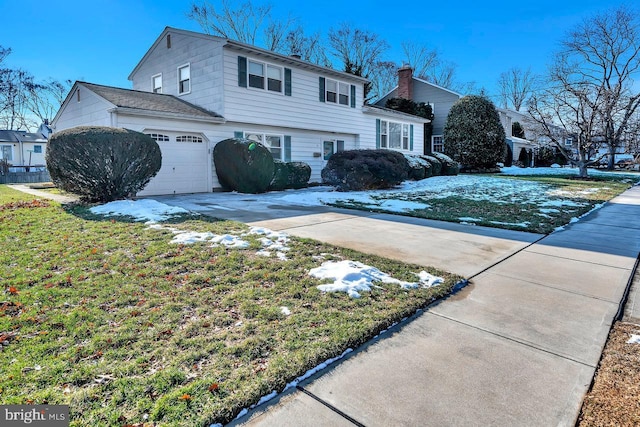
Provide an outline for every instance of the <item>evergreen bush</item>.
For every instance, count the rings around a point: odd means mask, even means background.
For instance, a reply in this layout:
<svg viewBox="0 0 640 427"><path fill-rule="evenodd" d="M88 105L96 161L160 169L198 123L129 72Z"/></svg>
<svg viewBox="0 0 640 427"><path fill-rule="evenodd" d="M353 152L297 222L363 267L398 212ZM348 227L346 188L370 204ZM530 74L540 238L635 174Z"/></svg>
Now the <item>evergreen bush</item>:
<svg viewBox="0 0 640 427"><path fill-rule="evenodd" d="M443 168L442 164L436 157L429 155L423 155L420 157L426 160L431 164L432 176L438 176L442 175L442 168Z"/></svg>
<svg viewBox="0 0 640 427"><path fill-rule="evenodd" d="M448 114L444 128L445 154L460 164L464 170L483 169L490 169L495 168L497 163L503 161L506 140L505 133L494 105L491 101L482 96L471 95L462 98L455 102Z"/></svg>
<svg viewBox="0 0 640 427"><path fill-rule="evenodd" d="M226 189L243 193L262 193L268 189L274 176L275 166L272 154L264 145L245 138L231 138L218 142L214 148L213 157L216 171L220 184Z"/></svg>
<svg viewBox="0 0 640 427"><path fill-rule="evenodd" d="M323 182L336 187L340 191L345 191L379 189L391 188L407 179L409 166L407 161L403 154L392 150L380 149L376 150L350 150L338 152L331 156L321 174Z"/></svg>
<svg viewBox="0 0 640 427"><path fill-rule="evenodd" d="M147 135L132 130L108 127L76 127L56 132L49 140L46 153L46 164L53 183L62 190L77 194L85 201L98 202L107 202L127 197L141 191L158 172L162 163L161 151L156 141Z"/></svg>

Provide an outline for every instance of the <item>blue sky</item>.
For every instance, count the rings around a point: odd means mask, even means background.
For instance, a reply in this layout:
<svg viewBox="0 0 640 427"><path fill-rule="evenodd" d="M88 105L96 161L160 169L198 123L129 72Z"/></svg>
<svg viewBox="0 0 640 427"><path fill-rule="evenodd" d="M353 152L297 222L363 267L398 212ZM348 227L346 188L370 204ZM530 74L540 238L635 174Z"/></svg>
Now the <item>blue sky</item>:
<svg viewBox="0 0 640 427"><path fill-rule="evenodd" d="M457 66L457 81L475 82L478 88L484 87L489 95L497 94L496 84L500 73L516 66L542 73L567 30L593 14L623 4L616 1L566 0L525 2L507 1L444 1L418 2L319 0L273 0L275 17L295 16L309 33L319 31L326 35L326 30L343 22L374 32L393 46L387 53L388 59L400 62L402 58L400 43L407 40L423 43L439 51L443 59L454 62ZM129 88L128 75L166 25L199 32L199 25L185 17L192 1L170 0L49 0L0 0L0 10L3 17L0 29L0 45L14 50L6 61L9 66L27 70L39 80L51 78L62 80L68 79ZM254 4L264 4L263 0L253 0Z"/></svg>

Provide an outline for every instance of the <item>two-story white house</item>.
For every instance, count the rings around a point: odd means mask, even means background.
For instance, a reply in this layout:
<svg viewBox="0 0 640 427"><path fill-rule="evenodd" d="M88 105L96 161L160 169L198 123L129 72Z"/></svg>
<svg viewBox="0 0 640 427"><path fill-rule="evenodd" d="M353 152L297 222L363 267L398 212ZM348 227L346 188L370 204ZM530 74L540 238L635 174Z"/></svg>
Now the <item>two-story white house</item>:
<svg viewBox="0 0 640 427"><path fill-rule="evenodd" d="M333 152L349 149L391 148L406 153L422 153L423 141L422 127L428 120L376 106L363 105L365 79L308 62L223 38L166 27L129 76L134 89L123 89L82 82L75 83L52 123L54 131L85 125L99 125L127 128L151 135L159 144L163 157L161 170L139 195L171 194L215 191L220 188L212 158L213 148L217 142L235 136L241 136L258 141L269 148L274 157L286 161L304 161L312 168L311 182L319 182L321 170Z"/></svg>

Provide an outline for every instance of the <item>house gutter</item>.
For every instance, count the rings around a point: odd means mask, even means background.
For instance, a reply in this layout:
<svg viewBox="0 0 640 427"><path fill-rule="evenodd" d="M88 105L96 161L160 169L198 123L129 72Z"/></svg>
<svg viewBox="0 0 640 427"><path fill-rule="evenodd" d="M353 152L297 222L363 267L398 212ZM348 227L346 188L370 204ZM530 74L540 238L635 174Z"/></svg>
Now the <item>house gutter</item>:
<svg viewBox="0 0 640 427"><path fill-rule="evenodd" d="M122 114L146 117L184 119L192 121L219 124L224 124L227 120L223 117L203 117L184 114L156 111L146 110L141 110L133 108L123 107L116 107L107 111L112 114Z"/></svg>

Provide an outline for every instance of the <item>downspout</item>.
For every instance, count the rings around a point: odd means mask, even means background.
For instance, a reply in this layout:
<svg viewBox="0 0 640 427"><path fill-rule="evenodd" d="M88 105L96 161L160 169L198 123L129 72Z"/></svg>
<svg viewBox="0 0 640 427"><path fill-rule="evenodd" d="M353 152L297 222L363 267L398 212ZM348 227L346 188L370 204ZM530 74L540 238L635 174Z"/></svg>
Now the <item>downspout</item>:
<svg viewBox="0 0 640 427"><path fill-rule="evenodd" d="M23 140L20 138L19 133L20 132L15 132L14 135L18 141L19 143L19 149L20 165L24 165L24 161L23 144Z"/></svg>

